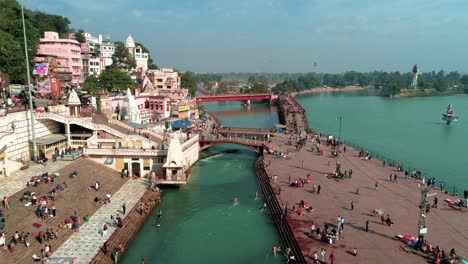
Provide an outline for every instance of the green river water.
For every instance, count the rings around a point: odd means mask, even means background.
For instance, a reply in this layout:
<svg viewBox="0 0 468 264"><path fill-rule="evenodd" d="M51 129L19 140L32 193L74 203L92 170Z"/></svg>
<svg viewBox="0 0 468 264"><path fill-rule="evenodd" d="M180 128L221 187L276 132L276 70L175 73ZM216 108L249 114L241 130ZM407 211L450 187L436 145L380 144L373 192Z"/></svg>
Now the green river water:
<svg viewBox="0 0 468 264"><path fill-rule="evenodd" d="M146 263L234 263L283 263L285 259L280 256L272 256L271 247L280 243L270 217L267 213L260 213L259 210L263 202L254 171L254 163L257 157L254 152L241 146L224 144L210 148L202 153L200 159L191 169L191 176L189 184L178 189L164 189L162 204L153 211L122 258L122 264L138 264L143 257ZM277 113L273 111L265 111L265 106L254 104L250 110L245 109L238 103L211 103L206 106L211 110L219 110L223 120L231 114L224 112L234 110L245 111L246 115L241 117L238 112L232 113L234 120L242 120L241 124L245 127L272 127L278 120ZM156 219L159 207L163 211L161 227L156 227ZM238 196L239 205L233 205L234 196ZM259 191L261 199L255 200L255 191Z"/></svg>
<svg viewBox="0 0 468 264"><path fill-rule="evenodd" d="M253 198L258 187L252 166L256 158L255 153L245 148L233 145L219 145L206 150L201 156L211 156L197 162L192 169L190 183L178 189L165 190L163 202L160 207L163 211L162 227L155 227L157 207L139 232L124 256L122 263L139 263L142 257L149 263L280 263L284 260L279 256L273 258L270 247L279 241L269 216L258 212L262 202ZM327 93L323 94L297 96L298 101L306 108L311 127L319 132L338 135L339 125L337 117L342 116L341 137L349 144L363 147L371 152L376 157L400 163L407 167L420 169L430 177L436 177L438 185L441 179L446 181L448 189L452 191L455 186L459 194L468 187L466 172L468 168L466 155L468 128L468 96L429 97L392 99L363 95L359 93ZM206 103L206 110L214 112L223 125L237 127L271 128L278 122L277 109L266 104L254 104L247 109L238 102ZM460 121L448 126L441 120L441 113L445 111L448 104L454 105L456 115L461 117ZM233 206L233 198L236 194L239 198L240 205Z"/></svg>

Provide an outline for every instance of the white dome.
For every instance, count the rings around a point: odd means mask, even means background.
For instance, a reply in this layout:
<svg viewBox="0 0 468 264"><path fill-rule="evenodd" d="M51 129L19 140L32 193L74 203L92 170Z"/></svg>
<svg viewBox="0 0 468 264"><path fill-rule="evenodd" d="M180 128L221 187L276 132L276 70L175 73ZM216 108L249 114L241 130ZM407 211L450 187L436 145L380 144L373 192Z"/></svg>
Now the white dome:
<svg viewBox="0 0 468 264"><path fill-rule="evenodd" d="M131 35L129 35L126 41L125 47L126 46L128 48L135 48L135 43Z"/></svg>

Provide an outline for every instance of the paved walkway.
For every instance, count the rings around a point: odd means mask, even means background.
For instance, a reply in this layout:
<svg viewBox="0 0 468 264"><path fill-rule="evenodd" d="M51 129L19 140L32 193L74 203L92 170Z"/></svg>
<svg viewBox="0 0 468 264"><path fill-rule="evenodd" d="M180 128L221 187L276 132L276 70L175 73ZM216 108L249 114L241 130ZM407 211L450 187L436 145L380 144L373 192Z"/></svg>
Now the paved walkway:
<svg viewBox="0 0 468 264"><path fill-rule="evenodd" d="M360 160L357 151L349 148L341 158L341 171L353 169L353 177L345 179L328 178L324 175L335 170L335 160L330 153L330 148L323 144L324 156L309 151L313 144L309 141L307 147L289 154L287 159L278 159L269 154L265 158L265 164L272 164L267 167L268 174L277 180L272 183L276 188L281 186L281 193L277 198L290 209L303 200L313 207L314 211L302 216L289 212L288 219L304 254L309 257L315 252L325 247L327 259L333 251L339 263L387 263L390 259L392 263L427 263L427 259L414 254L407 253L399 247L405 245L394 237L400 234L417 235L417 226L421 197L416 180L404 180L404 174L389 166L383 167L380 160ZM468 223L465 211L452 209L443 200L447 198L457 199L449 194L445 194L437 187L429 193L436 193L440 203L437 209L433 208L428 215L426 223L429 231L426 238L434 247L438 245L448 253L453 246L459 255L468 257ZM325 222L332 226L336 224L338 215L345 218L344 239L332 245L310 238L310 226L313 224L322 230ZM380 219L371 214L372 209L380 209L389 214L395 224L391 227L381 224ZM289 187L288 181L306 177L307 173L311 174L312 182L301 188ZM287 136L273 138L279 146L287 141ZM389 174L398 174L398 182L389 182ZM321 185L320 195L312 191L314 184ZM359 255L355 257L348 253L356 246ZM365 232L366 219L370 221L369 232ZM293 147L284 143L284 149L293 149ZM375 190L375 182L379 182L379 191ZM350 202L354 200L354 211L350 207ZM355 193L359 186L359 196ZM432 204L432 196L428 200ZM304 160L304 168L301 167Z"/></svg>
<svg viewBox="0 0 468 264"><path fill-rule="evenodd" d="M42 174L46 172L53 173L71 164L74 161L57 161L55 162L49 161L46 166L39 164L35 164L26 170L20 170L9 176L4 176L0 177L0 197L8 197L25 188L26 187L26 183L32 176L36 176Z"/></svg>
<svg viewBox="0 0 468 264"><path fill-rule="evenodd" d="M110 214L115 216L119 212L121 216L125 217L143 195L147 188L146 179L137 179L126 182L114 195L111 203L103 206L95 212L92 216L89 223L83 224L79 233L75 233L54 252L52 256L52 260L56 258L76 258L74 263L90 263L93 258L103 245L116 229L111 226ZM101 233L102 227L106 222L109 228L106 237L102 237ZM127 211L126 215L122 215L122 206L125 201Z"/></svg>

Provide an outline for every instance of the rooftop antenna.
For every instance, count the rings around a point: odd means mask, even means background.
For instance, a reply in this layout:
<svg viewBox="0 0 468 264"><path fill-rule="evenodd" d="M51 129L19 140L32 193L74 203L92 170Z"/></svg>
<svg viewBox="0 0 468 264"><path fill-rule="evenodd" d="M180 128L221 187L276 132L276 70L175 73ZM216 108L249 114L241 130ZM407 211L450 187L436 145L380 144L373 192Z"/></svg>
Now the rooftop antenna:
<svg viewBox="0 0 468 264"><path fill-rule="evenodd" d="M429 202L427 200L428 197L433 196L438 194L436 193L429 194L430 188L429 184L427 184L423 181L422 185L418 184L421 194L421 200L419 216L418 227L418 244L421 245L424 243L424 237L426 233L427 235L426 221L430 206Z"/></svg>

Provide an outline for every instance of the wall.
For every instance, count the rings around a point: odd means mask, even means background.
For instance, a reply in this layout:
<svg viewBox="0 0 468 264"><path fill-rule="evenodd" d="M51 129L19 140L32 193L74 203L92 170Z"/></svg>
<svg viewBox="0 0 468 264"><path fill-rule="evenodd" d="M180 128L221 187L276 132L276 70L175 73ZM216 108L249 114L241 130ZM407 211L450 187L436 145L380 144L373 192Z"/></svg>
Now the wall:
<svg viewBox="0 0 468 264"><path fill-rule="evenodd" d="M181 145L183 152L184 158L187 164L188 165L192 166L198 161L199 157L199 142L198 144L199 138L197 134L196 136L194 136L189 140L185 142Z"/></svg>
<svg viewBox="0 0 468 264"><path fill-rule="evenodd" d="M11 113L6 116L0 118L0 131L5 131L10 129L12 121L15 125L15 134L14 141L8 143L7 150L7 158L13 160L30 160L30 145L29 140L32 140L32 135L29 112L23 111L24 112ZM60 132L61 123L50 120L36 120L35 124L36 130L36 138Z"/></svg>

